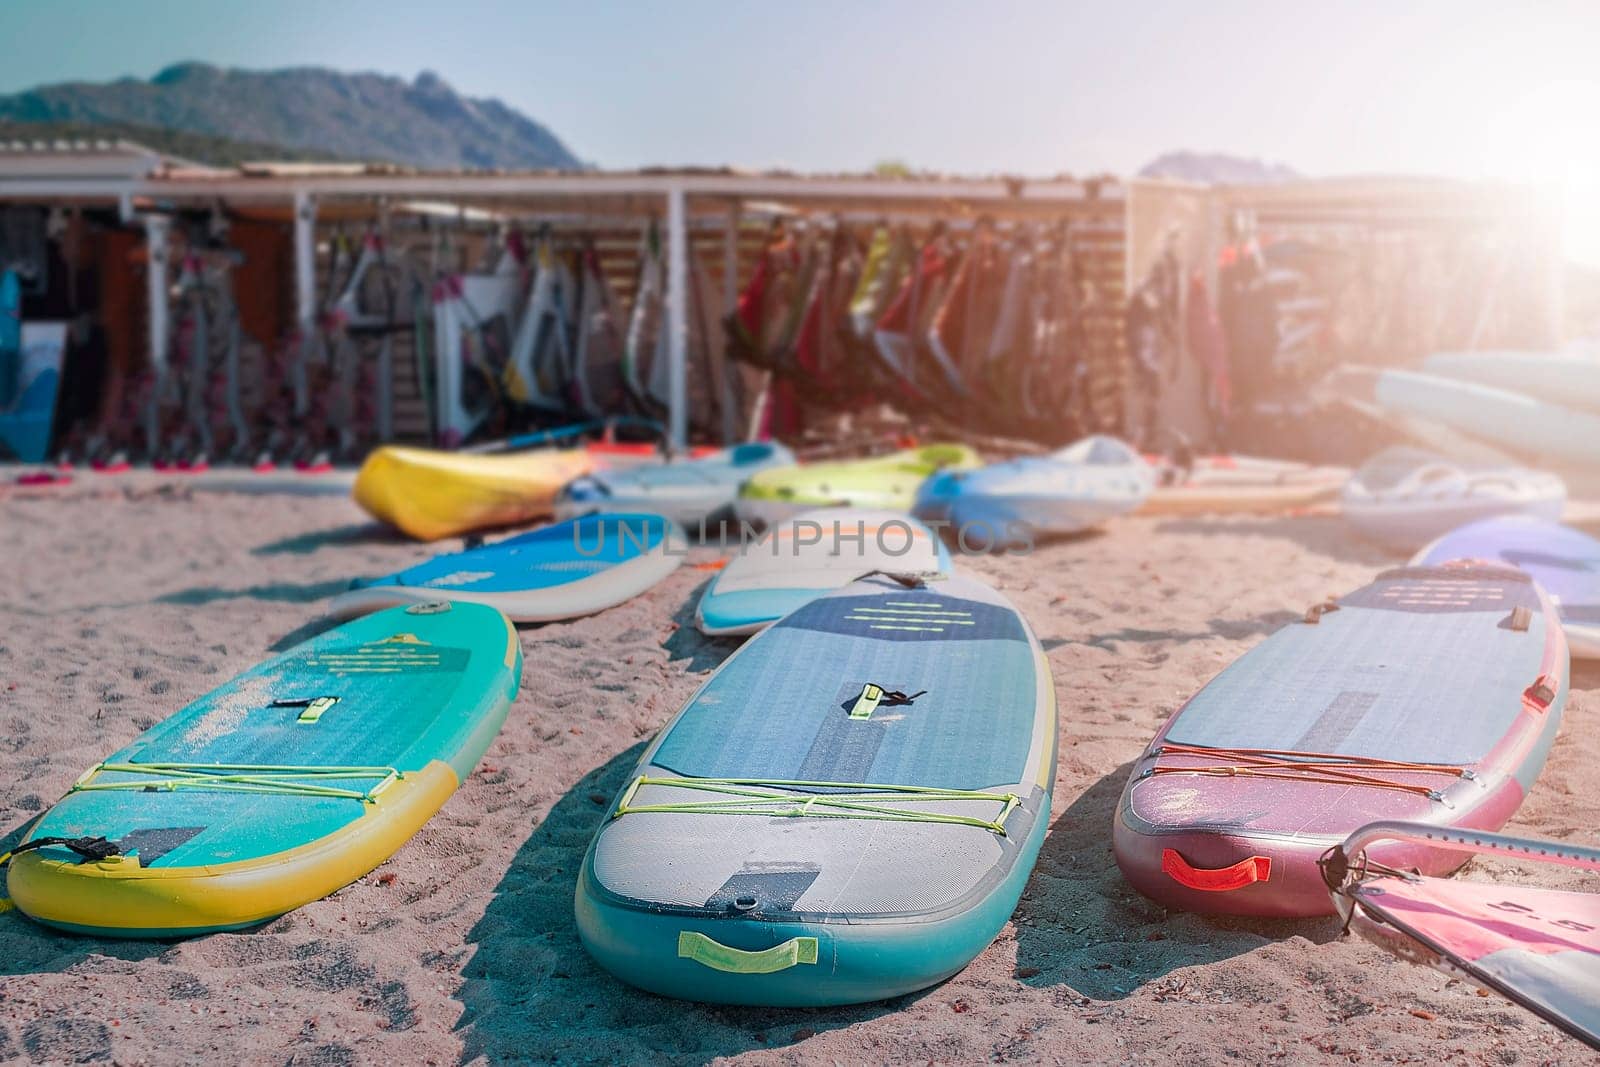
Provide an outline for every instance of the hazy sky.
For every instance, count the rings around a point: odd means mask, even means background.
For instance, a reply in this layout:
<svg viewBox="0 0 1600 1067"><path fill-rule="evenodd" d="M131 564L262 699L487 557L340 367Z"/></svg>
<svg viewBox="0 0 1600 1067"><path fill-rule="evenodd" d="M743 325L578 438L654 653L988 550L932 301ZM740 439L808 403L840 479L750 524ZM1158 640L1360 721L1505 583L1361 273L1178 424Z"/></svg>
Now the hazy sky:
<svg viewBox="0 0 1600 1067"><path fill-rule="evenodd" d="M1118 4L893 2L537 4L451 0L445 3L253 3L12 3L0 5L0 92L61 80L146 76L179 59L253 67L311 64L413 75L431 68L468 95L496 95L549 125L583 158L605 167L664 164L784 165L803 170L859 169L890 157L928 168L970 172L1130 172L1163 151L1185 147L1263 156L1314 174L1393 171L1516 177L1600 176L1600 3L1126 3Z"/></svg>

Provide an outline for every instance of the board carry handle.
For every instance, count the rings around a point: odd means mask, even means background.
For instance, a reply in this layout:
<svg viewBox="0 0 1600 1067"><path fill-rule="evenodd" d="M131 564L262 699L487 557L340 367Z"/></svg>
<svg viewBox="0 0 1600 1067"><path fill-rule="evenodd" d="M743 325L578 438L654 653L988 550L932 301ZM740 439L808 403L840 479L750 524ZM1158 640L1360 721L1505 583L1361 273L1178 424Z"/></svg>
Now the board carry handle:
<svg viewBox="0 0 1600 1067"><path fill-rule="evenodd" d="M810 936L795 937L765 950L748 951L725 945L700 932L686 930L679 933L677 952L678 958L686 958L718 971L737 974L770 974L801 964L816 964L818 959L818 938Z"/></svg>
<svg viewBox="0 0 1600 1067"><path fill-rule="evenodd" d="M1211 869L1193 867L1175 849L1163 849L1161 865L1163 872L1185 887L1204 892L1224 892L1237 890L1258 882L1265 882L1270 878L1271 858L1263 856L1251 856L1227 867Z"/></svg>

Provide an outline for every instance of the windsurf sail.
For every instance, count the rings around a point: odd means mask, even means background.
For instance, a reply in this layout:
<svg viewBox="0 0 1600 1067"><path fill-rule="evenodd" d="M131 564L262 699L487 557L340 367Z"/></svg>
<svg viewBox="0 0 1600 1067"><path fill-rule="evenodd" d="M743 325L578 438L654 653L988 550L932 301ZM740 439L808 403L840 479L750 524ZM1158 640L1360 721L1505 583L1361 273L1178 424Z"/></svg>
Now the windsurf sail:
<svg viewBox="0 0 1600 1067"><path fill-rule="evenodd" d="M1600 873L1600 849L1485 832L1449 830L1416 823L1385 821L1363 827L1322 857L1322 870L1334 903L1349 930L1408 961L1426 965L1499 994L1523 1006L1594 1049L1600 1049L1600 894L1426 877L1368 862L1366 849L1379 841L1396 841L1431 849L1445 849L1542 862Z"/></svg>

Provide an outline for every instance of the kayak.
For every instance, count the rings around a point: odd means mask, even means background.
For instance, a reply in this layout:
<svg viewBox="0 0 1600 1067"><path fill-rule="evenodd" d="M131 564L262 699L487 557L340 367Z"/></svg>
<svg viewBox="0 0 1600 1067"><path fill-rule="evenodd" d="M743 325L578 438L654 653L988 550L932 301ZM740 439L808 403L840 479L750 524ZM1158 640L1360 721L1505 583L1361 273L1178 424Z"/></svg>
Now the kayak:
<svg viewBox="0 0 1600 1067"><path fill-rule="evenodd" d="M775 524L792 518L802 511L822 507L855 507L910 512L923 481L938 471L974 469L982 464L975 450L960 444L936 444L860 460L806 464L771 469L757 473L744 483L735 506L739 519Z"/></svg>
<svg viewBox="0 0 1600 1067"><path fill-rule="evenodd" d="M1496 516L1521 515L1553 521L1560 519L1567 497L1565 484L1556 475L1515 466L1476 468L1458 465L1424 451L1403 447L1384 450L1360 468L1341 491L1341 510L1353 527L1366 538L1398 551L1412 551L1464 524Z"/></svg>
<svg viewBox="0 0 1600 1067"><path fill-rule="evenodd" d="M1137 514L1155 516L1218 513L1268 514L1309 506L1335 496L1350 474L1347 469L1246 456L1218 455L1198 457L1191 466L1178 466L1155 459L1157 481L1154 489Z"/></svg>
<svg viewBox="0 0 1600 1067"><path fill-rule="evenodd" d="M373 451L359 469L352 492L356 502L374 517L419 540L431 541L468 532L529 522L551 515L557 492L568 482L593 470L597 459L588 449L545 449L503 454L469 454L400 446L383 446Z"/></svg>
<svg viewBox="0 0 1600 1067"><path fill-rule="evenodd" d="M562 490L554 505L557 519L593 513L650 512L670 518L691 533L733 504L742 483L756 472L795 463L791 451L776 443L752 442L715 452L710 455L620 471L597 471L573 481Z"/></svg>
<svg viewBox="0 0 1600 1067"><path fill-rule="evenodd" d="M1154 478L1151 468L1133 448L1114 438L1095 435L1044 457L1025 457L969 471L942 471L927 480L919 491L914 510L920 519L953 524L962 547L994 547L1022 536L1071 534L1089 529L1138 507L1151 494Z"/></svg>

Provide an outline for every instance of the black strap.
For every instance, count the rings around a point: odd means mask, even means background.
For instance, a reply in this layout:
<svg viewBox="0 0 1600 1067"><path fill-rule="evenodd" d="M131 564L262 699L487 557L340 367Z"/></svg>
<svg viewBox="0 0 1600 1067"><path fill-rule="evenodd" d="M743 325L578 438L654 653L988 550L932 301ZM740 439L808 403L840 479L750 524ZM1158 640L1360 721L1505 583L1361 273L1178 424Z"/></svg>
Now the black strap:
<svg viewBox="0 0 1600 1067"><path fill-rule="evenodd" d="M897 572L879 569L866 572L857 576L855 580L859 581L874 577L885 577L908 589L923 588L929 580L942 576L937 572Z"/></svg>
<svg viewBox="0 0 1600 1067"><path fill-rule="evenodd" d="M39 850L49 847L63 847L73 852L87 862L96 862L122 854L119 846L103 837L80 837L76 838L54 837L41 837L20 844L10 852L9 859L27 852Z"/></svg>

